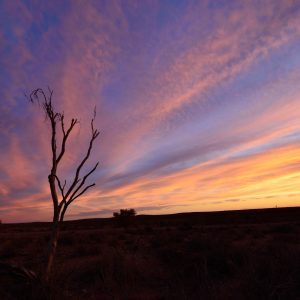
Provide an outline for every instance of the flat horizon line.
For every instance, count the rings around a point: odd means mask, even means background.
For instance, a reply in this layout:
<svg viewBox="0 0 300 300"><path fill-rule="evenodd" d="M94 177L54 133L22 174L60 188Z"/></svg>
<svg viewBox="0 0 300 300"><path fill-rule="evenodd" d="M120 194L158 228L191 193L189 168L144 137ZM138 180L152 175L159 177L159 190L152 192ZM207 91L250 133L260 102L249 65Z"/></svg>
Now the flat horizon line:
<svg viewBox="0 0 300 300"><path fill-rule="evenodd" d="M284 207L276 207L254 208L238 209L224 210L202 211L179 212L175 213L165 214L137 214L134 218L141 217L152 217L161 216L159 217L168 216L184 215L193 214L212 214L225 213L255 211L277 210L296 209L300 209L300 206L286 206ZM113 219L114 217L112 216L110 217L98 217L90 218L74 219L64 220L63 223L70 222L82 221L103 220ZM12 224L16 225L21 224L43 224L52 223L52 221L29 221L27 222L3 222L0 224Z"/></svg>

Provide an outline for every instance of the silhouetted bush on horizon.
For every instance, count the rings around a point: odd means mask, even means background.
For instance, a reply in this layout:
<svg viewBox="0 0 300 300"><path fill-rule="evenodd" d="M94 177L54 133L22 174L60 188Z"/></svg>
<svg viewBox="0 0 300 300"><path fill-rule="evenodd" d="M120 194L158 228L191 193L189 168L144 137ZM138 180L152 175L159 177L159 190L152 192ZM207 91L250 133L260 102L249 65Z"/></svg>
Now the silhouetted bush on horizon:
<svg viewBox="0 0 300 300"><path fill-rule="evenodd" d="M114 212L113 215L115 218L123 218L132 217L136 216L136 213L135 209L120 209L120 212Z"/></svg>
<svg viewBox="0 0 300 300"><path fill-rule="evenodd" d="M116 222L116 225L119 226L126 227L133 224L133 219L136 215L136 213L135 209L131 209L133 208L129 209L120 209L120 211L119 212L115 212L114 211L113 216Z"/></svg>

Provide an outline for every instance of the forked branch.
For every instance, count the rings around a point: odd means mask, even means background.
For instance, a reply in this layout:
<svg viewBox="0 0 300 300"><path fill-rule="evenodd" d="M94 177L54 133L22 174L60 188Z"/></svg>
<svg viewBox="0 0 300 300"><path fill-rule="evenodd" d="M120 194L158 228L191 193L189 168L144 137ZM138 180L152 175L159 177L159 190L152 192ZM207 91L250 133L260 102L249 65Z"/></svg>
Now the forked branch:
<svg viewBox="0 0 300 300"><path fill-rule="evenodd" d="M91 135L87 151L85 155L79 164L76 169L74 178L69 188L66 190L66 181L65 179L63 185L57 174L57 168L65 153L66 149L66 145L72 131L79 122L77 118L72 118L68 127L66 129L64 112L60 113L55 111L52 101L53 90L48 89L49 91L48 95L43 91L45 90L39 88L31 92L29 99L32 103L41 103L47 119L50 121L51 129L51 139L52 161L51 173L48 176L54 208L54 219L58 219L62 220L64 213L62 213L61 208L65 211L69 204L86 192L90 188L96 184L85 185L86 181L91 174L97 169L99 162L87 173L80 179L80 173L83 167L89 158L92 150L95 139L99 136L99 131L94 126L94 122L96 115L96 107L94 110L93 117L90 122L91 130ZM62 138L60 144L60 151L57 150L57 126L59 122ZM56 190L57 186L62 198L59 202Z"/></svg>

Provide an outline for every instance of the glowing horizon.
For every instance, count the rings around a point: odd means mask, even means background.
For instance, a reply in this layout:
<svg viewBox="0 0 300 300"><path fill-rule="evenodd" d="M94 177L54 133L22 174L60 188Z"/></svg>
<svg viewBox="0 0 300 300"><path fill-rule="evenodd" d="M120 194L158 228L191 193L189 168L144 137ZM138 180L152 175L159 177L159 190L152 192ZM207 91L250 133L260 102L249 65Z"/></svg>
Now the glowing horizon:
<svg viewBox="0 0 300 300"><path fill-rule="evenodd" d="M87 167L100 160L100 167L91 180L96 186L72 205L65 219L112 216L112 212L124 208L135 208L138 213L149 214L272 207L300 206L300 5L293 1L266 1L262 2L208 1L132 1L126 3L119 1L55 1L33 4L28 1L2 1L0 5L0 100L0 150L0 218L4 222L47 221L52 219L52 206L47 179L50 162L49 128L40 109L27 104L24 94L38 87L46 89L48 85L54 89L53 104L65 113L67 118L78 117L81 125L72 133L61 173L62 178L69 178L76 163L85 149L90 120L95 104L97 108L96 124L101 133Z"/></svg>

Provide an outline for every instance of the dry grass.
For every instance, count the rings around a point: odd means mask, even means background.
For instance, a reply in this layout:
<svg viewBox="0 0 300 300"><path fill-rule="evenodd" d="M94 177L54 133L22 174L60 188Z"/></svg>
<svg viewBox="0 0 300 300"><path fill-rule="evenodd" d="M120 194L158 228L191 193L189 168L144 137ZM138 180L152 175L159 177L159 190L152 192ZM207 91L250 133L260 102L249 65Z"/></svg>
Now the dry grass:
<svg viewBox="0 0 300 300"><path fill-rule="evenodd" d="M213 225L200 223L196 217L191 218L187 216L171 219L159 217L149 219L137 218L135 223L125 228L117 226L111 221L103 222L97 221L75 222L66 224L61 232L56 262L50 284L42 290L36 291L34 287L19 286L17 291L18 283L0 276L1 286L7 286L6 294L0 295L1 299L54 299L224 299L300 299L300 223L293 219L284 221L278 217L269 218L267 222L238 222ZM45 262L44 252L48 239L47 224L17 225L2 225L0 229L0 253L1 261L16 262L40 273Z"/></svg>

